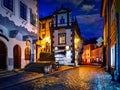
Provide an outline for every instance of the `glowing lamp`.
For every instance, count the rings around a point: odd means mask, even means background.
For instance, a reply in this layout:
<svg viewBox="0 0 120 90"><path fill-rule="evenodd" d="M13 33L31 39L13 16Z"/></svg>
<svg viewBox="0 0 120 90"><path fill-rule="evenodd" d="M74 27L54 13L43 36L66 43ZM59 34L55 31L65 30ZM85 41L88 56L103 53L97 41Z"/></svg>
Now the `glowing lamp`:
<svg viewBox="0 0 120 90"><path fill-rule="evenodd" d="M58 47L53 48L56 50L58 50Z"/></svg>
<svg viewBox="0 0 120 90"><path fill-rule="evenodd" d="M71 48L68 46L65 47L67 51L68 50Z"/></svg>

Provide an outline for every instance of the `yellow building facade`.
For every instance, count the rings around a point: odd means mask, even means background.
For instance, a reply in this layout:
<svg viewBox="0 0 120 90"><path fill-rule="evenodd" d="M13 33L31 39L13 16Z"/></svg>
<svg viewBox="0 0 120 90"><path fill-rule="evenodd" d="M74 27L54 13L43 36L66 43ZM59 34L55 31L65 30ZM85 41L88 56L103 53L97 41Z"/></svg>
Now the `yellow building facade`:
<svg viewBox="0 0 120 90"><path fill-rule="evenodd" d="M51 51L51 34L50 27L51 29L52 16L50 16L43 18L39 19L39 26L40 24L39 33L39 39L37 43L38 45L37 49L38 47L37 52L37 59L41 58L40 57L40 53L43 52L50 53Z"/></svg>

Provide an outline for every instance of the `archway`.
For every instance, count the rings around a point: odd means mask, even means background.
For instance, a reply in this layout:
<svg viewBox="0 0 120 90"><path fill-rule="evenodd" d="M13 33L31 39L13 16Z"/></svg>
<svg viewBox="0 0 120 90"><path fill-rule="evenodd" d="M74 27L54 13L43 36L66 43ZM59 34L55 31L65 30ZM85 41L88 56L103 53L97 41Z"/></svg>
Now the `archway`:
<svg viewBox="0 0 120 90"><path fill-rule="evenodd" d="M1 41L0 42L0 69L6 69L7 67L7 48L5 44Z"/></svg>
<svg viewBox="0 0 120 90"><path fill-rule="evenodd" d="M14 48L14 68L16 69L21 68L21 49L19 45L15 45Z"/></svg>

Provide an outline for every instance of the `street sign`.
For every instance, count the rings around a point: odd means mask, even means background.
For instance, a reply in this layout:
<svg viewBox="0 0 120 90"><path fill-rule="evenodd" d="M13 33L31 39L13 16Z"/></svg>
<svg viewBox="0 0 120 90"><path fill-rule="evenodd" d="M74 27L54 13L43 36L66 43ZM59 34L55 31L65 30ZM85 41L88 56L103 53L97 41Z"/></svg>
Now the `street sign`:
<svg viewBox="0 0 120 90"><path fill-rule="evenodd" d="M102 37L100 37L96 40L97 42L98 43L102 43L103 41Z"/></svg>
<svg viewBox="0 0 120 90"><path fill-rule="evenodd" d="M102 37L100 37L96 40L97 42L97 46L100 47L101 46L103 41Z"/></svg>

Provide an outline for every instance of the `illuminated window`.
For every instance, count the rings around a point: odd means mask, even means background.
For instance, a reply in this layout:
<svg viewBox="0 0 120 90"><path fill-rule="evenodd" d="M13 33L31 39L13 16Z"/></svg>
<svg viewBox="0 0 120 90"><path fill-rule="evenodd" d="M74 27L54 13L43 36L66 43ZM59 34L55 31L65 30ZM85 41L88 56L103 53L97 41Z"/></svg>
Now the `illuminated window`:
<svg viewBox="0 0 120 90"><path fill-rule="evenodd" d="M27 40L26 42L26 46L30 46L30 40Z"/></svg>
<svg viewBox="0 0 120 90"><path fill-rule="evenodd" d="M32 11L32 9L30 9L30 23L35 26L36 24L36 16Z"/></svg>
<svg viewBox="0 0 120 90"><path fill-rule="evenodd" d="M50 21L49 23L49 27L51 27L52 23Z"/></svg>
<svg viewBox="0 0 120 90"><path fill-rule="evenodd" d="M66 34L64 33L60 33L58 36L59 41L58 39L59 43L60 44L65 44L66 42Z"/></svg>
<svg viewBox="0 0 120 90"><path fill-rule="evenodd" d="M23 3L20 1L20 17L25 20L27 20L27 6Z"/></svg>
<svg viewBox="0 0 120 90"><path fill-rule="evenodd" d="M30 48L27 47L25 50L25 60L30 60L31 53L30 52Z"/></svg>
<svg viewBox="0 0 120 90"><path fill-rule="evenodd" d="M4 7L5 7L10 10L13 11L13 0L3 0L3 3Z"/></svg>
<svg viewBox="0 0 120 90"><path fill-rule="evenodd" d="M50 45L47 41L46 44L46 52L50 52Z"/></svg>
<svg viewBox="0 0 120 90"><path fill-rule="evenodd" d="M45 34L42 34L42 38L45 38Z"/></svg>

